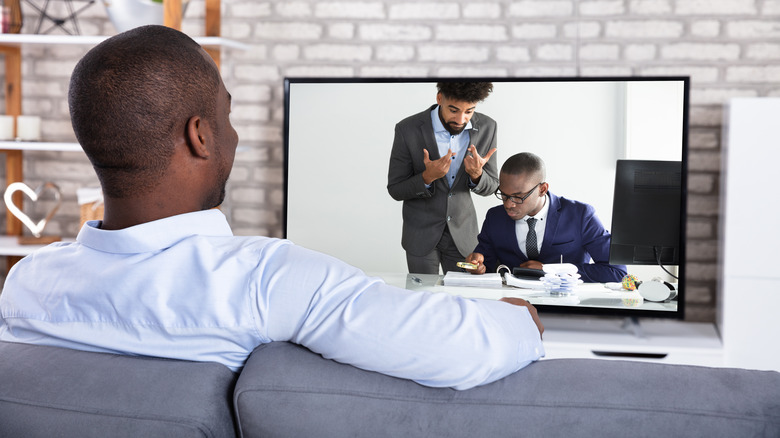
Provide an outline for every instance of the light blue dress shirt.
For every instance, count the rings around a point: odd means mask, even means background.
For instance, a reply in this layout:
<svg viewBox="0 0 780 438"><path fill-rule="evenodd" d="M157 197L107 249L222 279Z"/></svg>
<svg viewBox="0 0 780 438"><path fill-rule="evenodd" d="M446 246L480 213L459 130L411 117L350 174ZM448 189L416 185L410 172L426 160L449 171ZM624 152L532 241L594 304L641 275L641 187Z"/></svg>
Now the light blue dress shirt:
<svg viewBox="0 0 780 438"><path fill-rule="evenodd" d="M282 239L233 236L224 215L216 209L180 215L116 231L100 230L98 221L87 222L73 243L55 243L19 261L9 273L0 301L0 340L67 347L82 350L218 362L238 371L256 345L273 341L291 341L305 346L327 358L427 385L464 389L494 381L517 370L544 355L539 333L527 309L498 301L465 299L444 293L414 292L394 287L332 257L305 249Z"/></svg>
<svg viewBox="0 0 780 438"><path fill-rule="evenodd" d="M450 149L455 153L446 177L449 186L451 187L463 162L463 159L470 144L470 135L469 131L472 127L471 121L467 122L466 126L460 134L454 135L449 132L442 123L438 113L440 106L436 106L431 112L434 134L437 144L440 157L445 156Z"/></svg>

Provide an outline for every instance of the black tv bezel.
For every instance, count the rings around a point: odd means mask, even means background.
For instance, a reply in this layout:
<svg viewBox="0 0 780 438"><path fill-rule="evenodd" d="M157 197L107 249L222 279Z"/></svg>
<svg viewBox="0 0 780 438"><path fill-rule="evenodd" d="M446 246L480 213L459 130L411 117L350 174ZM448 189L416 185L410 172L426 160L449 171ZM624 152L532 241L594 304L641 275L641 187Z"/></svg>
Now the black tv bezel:
<svg viewBox="0 0 780 438"><path fill-rule="evenodd" d="M622 317L634 319L638 318L671 319L681 320L685 319L686 275L687 217L689 144L690 76L594 76L590 77L570 76L540 77L324 77L285 77L283 81L284 107L283 134L283 179L282 232L283 238L287 238L287 220L289 177L289 135L290 85L296 83L412 83L416 82L431 83L446 81L505 82L589 82L620 81L626 82L659 81L679 81L683 83L682 139L681 166L682 171L680 217L680 240L679 255L681 262L678 266L677 310L673 311L567 306L559 306L539 304L534 305L541 314L553 314Z"/></svg>

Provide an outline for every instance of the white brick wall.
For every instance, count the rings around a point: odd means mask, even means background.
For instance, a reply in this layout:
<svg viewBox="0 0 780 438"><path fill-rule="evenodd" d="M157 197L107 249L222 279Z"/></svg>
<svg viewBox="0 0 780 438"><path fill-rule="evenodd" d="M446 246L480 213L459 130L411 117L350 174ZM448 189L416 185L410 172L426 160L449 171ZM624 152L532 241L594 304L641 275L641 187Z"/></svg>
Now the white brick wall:
<svg viewBox="0 0 780 438"><path fill-rule="evenodd" d="M724 101L736 96L780 96L780 0L482 0L474 1L438 0L358 0L354 1L306 0L223 0L222 35L250 44L251 50L223 54L223 73L234 99L233 120L239 132L243 152L238 153L224 209L238 234L281 235L283 78L287 76L525 76L604 75L690 75L692 79L690 134L691 170L688 227L688 300L689 320L714 320L719 210L720 126ZM72 140L65 98L69 73L85 49L78 47L25 47L23 94L24 111L44 117L44 137L53 140ZM51 229L66 235L75 235L78 221L75 192L78 187L98 184L86 159L76 153L35 153L26 153L25 176L30 185L53 179L63 187L66 203ZM79 18L83 34L111 34L115 32L98 2ZM185 32L202 33L203 0L193 0L184 22ZM25 6L25 32L32 32L37 17Z"/></svg>

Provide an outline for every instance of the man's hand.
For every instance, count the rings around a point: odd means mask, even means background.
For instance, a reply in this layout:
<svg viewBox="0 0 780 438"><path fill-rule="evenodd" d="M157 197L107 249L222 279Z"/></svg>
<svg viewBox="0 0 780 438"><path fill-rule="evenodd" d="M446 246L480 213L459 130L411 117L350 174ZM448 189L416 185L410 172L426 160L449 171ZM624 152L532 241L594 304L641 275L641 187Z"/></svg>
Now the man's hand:
<svg viewBox="0 0 780 438"><path fill-rule="evenodd" d="M520 298L508 297L504 297L499 300L515 305L527 307L539 331L540 337L541 337L544 331L544 327L538 315L535 307L527 301Z"/></svg>
<svg viewBox="0 0 780 438"><path fill-rule="evenodd" d="M484 166L496 151L496 148L491 149L483 158L478 153L474 144L470 145L464 158L463 163L465 170L471 178L472 182L477 183L481 177Z"/></svg>
<svg viewBox="0 0 780 438"><path fill-rule="evenodd" d="M519 267L526 268L535 269L539 269L539 270L543 269L543 263L540 262L535 260L529 260L519 265Z"/></svg>
<svg viewBox="0 0 780 438"><path fill-rule="evenodd" d="M482 263L484 263L484 258L483 254L479 253L472 253L464 260L468 263L474 264L478 266L476 269L465 269L469 272L473 274L478 274L480 275L486 273L486 266Z"/></svg>
<svg viewBox="0 0 780 438"><path fill-rule="evenodd" d="M422 174L424 182L427 185L440 178L446 175L449 170L452 161L452 157L456 154L450 149L447 154L439 159L431 162L427 149L423 149L425 170Z"/></svg>

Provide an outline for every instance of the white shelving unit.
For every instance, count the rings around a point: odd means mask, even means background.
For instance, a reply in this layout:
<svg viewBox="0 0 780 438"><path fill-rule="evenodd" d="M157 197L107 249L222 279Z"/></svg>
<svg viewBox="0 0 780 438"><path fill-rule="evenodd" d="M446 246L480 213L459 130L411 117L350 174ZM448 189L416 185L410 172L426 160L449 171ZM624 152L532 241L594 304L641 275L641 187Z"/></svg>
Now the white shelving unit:
<svg viewBox="0 0 780 438"><path fill-rule="evenodd" d="M0 34L0 45L12 46L39 45L45 45L94 46L109 38L109 36L62 35L13 34ZM250 47L243 43L221 37L210 37L193 37L193 39L205 48L246 50Z"/></svg>
<svg viewBox="0 0 780 438"><path fill-rule="evenodd" d="M54 151L77 152L83 152L79 144L74 142L41 142L19 141L0 141L0 150L40 151Z"/></svg>
<svg viewBox="0 0 780 438"><path fill-rule="evenodd" d="M0 256L25 256L30 254L37 250L42 248L47 245L20 245L17 240L17 236L0 236ZM61 241L70 242L76 239L70 239L66 238Z"/></svg>
<svg viewBox="0 0 780 438"><path fill-rule="evenodd" d="M5 83L6 89L6 114L18 115L22 113L21 104L21 58L26 47L49 47L55 45L78 46L94 46L109 38L107 36L12 34L0 34L0 56L5 57L6 71ZM28 151L55 151L84 153L77 142L54 142L0 141L0 153L6 154L6 186L12 182L23 180L22 174L23 152ZM21 234L21 225L17 220L6 220L6 233L0 233L0 256L22 257L41 247L38 245L18 245L16 234ZM248 50L249 46L240 42L217 36L192 37L213 56L219 65L219 55L224 49L241 50ZM207 33L219 35L219 0L206 0L206 21Z"/></svg>
<svg viewBox="0 0 780 438"><path fill-rule="evenodd" d="M778 346L780 295L780 273L777 268L777 249L780 244L780 235L776 232L779 209L774 198L780 179L777 169L780 151L777 146L780 138L780 98L768 97L732 98L724 112L721 181L721 215L720 258L721 264L718 293L718 327L723 339L726 365L744 368L780 371L780 350Z"/></svg>

